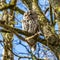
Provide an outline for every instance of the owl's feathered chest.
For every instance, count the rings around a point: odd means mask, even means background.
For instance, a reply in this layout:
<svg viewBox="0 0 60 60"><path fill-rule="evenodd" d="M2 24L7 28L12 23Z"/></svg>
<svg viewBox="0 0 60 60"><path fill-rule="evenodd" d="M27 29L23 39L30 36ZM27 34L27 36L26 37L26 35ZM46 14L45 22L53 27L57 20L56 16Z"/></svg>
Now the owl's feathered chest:
<svg viewBox="0 0 60 60"><path fill-rule="evenodd" d="M31 15L28 13L24 13L27 15L24 15L24 18L22 22L22 29L26 31L34 34L35 33L39 31L39 24L38 19L35 14L32 13Z"/></svg>

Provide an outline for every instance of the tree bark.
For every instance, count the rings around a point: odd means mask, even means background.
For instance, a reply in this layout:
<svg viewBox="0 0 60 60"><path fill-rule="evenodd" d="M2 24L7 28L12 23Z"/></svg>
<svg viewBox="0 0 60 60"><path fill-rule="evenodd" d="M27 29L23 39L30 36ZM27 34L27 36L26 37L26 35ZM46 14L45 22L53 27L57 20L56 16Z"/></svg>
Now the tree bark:
<svg viewBox="0 0 60 60"><path fill-rule="evenodd" d="M13 60L14 57L13 56L12 52L11 52L13 47L12 44L13 34L11 33L3 33L4 45L4 53L3 60ZM9 26L13 27L13 24L12 23L14 19L13 15L15 14L11 13L14 11L10 11L9 16L8 14L8 19L6 24L11 25Z"/></svg>
<svg viewBox="0 0 60 60"><path fill-rule="evenodd" d="M2 33L3 38L4 42L4 51L3 60L13 60L14 58L12 51L13 45L12 46L13 34L11 33ZM10 9L9 14L6 8L5 10L3 10L2 20L5 22L2 24L6 24L12 27L13 27L14 23L13 25L14 19L14 14L13 10ZM3 5L6 3L5 0L1 0L1 7L3 3Z"/></svg>
<svg viewBox="0 0 60 60"><path fill-rule="evenodd" d="M3 60L13 60L14 57L12 53L12 48L13 48L12 44L13 34L11 33L2 33L4 41L4 53ZM13 26L12 21L13 23L14 18L12 17L14 14L10 11L10 14L12 13L12 14L13 15L8 15L7 19L8 18L6 22L5 20L5 24L7 24L11 26L12 28ZM7 12L7 14L8 14L8 13ZM3 20L4 20L4 19L3 18ZM12 20L11 21L11 19L12 19Z"/></svg>

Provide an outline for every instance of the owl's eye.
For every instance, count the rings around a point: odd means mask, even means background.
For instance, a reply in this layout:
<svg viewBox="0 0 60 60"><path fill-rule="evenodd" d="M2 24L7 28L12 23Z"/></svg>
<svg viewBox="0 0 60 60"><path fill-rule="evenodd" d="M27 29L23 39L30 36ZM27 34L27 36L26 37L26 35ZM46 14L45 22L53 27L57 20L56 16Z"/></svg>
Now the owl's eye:
<svg viewBox="0 0 60 60"><path fill-rule="evenodd" d="M32 15L31 13L30 15Z"/></svg>
<svg viewBox="0 0 60 60"><path fill-rule="evenodd" d="M29 20L26 21L29 22Z"/></svg>
<svg viewBox="0 0 60 60"><path fill-rule="evenodd" d="M25 16L27 16L26 14Z"/></svg>

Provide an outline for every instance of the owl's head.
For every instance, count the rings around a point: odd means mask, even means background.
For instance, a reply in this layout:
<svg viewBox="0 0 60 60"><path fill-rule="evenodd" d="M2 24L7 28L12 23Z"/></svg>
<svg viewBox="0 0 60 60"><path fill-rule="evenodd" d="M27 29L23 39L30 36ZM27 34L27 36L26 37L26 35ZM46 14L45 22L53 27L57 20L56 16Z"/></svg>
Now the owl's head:
<svg viewBox="0 0 60 60"><path fill-rule="evenodd" d="M31 10L28 12L24 13L24 19L29 20L33 20L31 19L36 20L38 19L37 13Z"/></svg>
<svg viewBox="0 0 60 60"><path fill-rule="evenodd" d="M37 15L37 13L35 11L31 10L30 9L29 14L33 19L36 18L34 19L38 18Z"/></svg>

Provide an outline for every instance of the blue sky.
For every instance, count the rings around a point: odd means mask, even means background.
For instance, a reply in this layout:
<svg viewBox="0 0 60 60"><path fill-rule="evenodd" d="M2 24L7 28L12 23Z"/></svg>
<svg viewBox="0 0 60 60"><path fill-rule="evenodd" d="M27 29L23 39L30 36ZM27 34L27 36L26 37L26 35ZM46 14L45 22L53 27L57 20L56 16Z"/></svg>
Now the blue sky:
<svg viewBox="0 0 60 60"><path fill-rule="evenodd" d="M23 44L26 45L27 48L29 49L29 47L28 44L26 42L22 42L14 35L14 40L13 40L13 52L19 55L21 55L21 54L19 54L21 51L22 53L28 53L27 50L25 49L25 47L22 46L20 43L20 42ZM54 60L55 57L54 57L54 54L50 52L50 50L47 51L47 47L46 48L42 48L44 46L41 43L38 44L40 45L40 51L39 52L40 54L39 56L40 56L40 58L44 58L45 56L44 56L44 52L43 51L45 51L46 54L47 54L47 56L52 60ZM23 28L21 27L21 22L20 21L23 19L23 15L22 14L18 14L16 13L16 15L15 15L17 19L15 19L17 23L17 24L15 25L15 27L20 29ZM46 9L49 6L49 3L48 0L39 0L39 4L42 9L42 11L45 11ZM22 4L22 2L18 2L17 5L21 9L24 10L25 12L28 11L28 8L26 8L26 6ZM3 51L3 48L0 43L0 54L2 54L1 51ZM50 19L50 15L49 15L49 12L47 12L46 17L48 17L48 19ZM14 60L18 60L18 57L15 56L14 58ZM58 29L58 27L56 23L55 29ZM8 4L9 3L9 0L6 0ZM2 39L2 36L0 35L0 39ZM21 60L27 60L27 59L21 59ZM38 45L37 45L37 48L38 48ZM19 20L19 22L17 20ZM37 51L39 50L37 49ZM25 55L26 56L25 54L23 56ZM0 13L0 14L2 14ZM36 55L38 55L36 54ZM35 52L36 53L36 52ZM52 57L53 56L53 57ZM0 57L1 58L1 57ZM0 60L1 60L1 59Z"/></svg>

